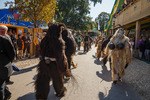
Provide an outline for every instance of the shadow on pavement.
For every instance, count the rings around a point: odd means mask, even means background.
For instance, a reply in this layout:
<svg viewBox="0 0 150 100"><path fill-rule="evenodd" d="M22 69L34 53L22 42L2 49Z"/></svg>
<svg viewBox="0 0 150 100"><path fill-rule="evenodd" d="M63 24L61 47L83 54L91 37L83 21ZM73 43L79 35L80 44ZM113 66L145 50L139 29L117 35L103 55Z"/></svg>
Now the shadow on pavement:
<svg viewBox="0 0 150 100"><path fill-rule="evenodd" d="M86 54L86 52L78 52L78 55L82 55Z"/></svg>
<svg viewBox="0 0 150 100"><path fill-rule="evenodd" d="M107 70L107 67L106 66L102 66L102 72L101 74L98 70L96 73L97 76L108 82L112 81L111 76L111 70Z"/></svg>
<svg viewBox="0 0 150 100"><path fill-rule="evenodd" d="M91 56L96 59L96 56L94 55Z"/></svg>
<svg viewBox="0 0 150 100"><path fill-rule="evenodd" d="M98 94L99 98L99 100L141 100L141 98L131 87L124 83L117 83L119 84L114 85L116 84L112 84L112 86L108 93L106 94L102 93L104 92L99 92L99 96Z"/></svg>
<svg viewBox="0 0 150 100"><path fill-rule="evenodd" d="M34 66L28 68L22 69L18 72L15 72L11 75L16 75L25 73L31 71L33 71L31 70L37 67L37 66L38 65Z"/></svg>
<svg viewBox="0 0 150 100"><path fill-rule="evenodd" d="M103 63L103 62L97 59L93 61L95 62L94 63L98 65L102 65Z"/></svg>
<svg viewBox="0 0 150 100"><path fill-rule="evenodd" d="M23 96L18 98L17 100L36 100L35 97L35 93L29 93Z"/></svg>
<svg viewBox="0 0 150 100"><path fill-rule="evenodd" d="M29 94L25 94L24 96L18 98L17 100L36 100L35 95L35 93L27 93ZM48 99L46 100L60 100L61 98L55 96L54 91L54 89L52 85L50 87L50 91L48 97Z"/></svg>

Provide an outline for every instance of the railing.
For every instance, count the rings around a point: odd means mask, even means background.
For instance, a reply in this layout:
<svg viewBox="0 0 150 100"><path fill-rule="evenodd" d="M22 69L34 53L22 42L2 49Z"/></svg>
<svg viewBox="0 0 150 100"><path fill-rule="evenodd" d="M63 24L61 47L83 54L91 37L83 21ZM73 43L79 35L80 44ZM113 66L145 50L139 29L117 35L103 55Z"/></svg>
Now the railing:
<svg viewBox="0 0 150 100"><path fill-rule="evenodd" d="M124 25L128 24L132 22L134 22L140 19L145 17L150 16L150 0L137 0L133 2L128 5L123 9L116 15L115 25L119 24Z"/></svg>

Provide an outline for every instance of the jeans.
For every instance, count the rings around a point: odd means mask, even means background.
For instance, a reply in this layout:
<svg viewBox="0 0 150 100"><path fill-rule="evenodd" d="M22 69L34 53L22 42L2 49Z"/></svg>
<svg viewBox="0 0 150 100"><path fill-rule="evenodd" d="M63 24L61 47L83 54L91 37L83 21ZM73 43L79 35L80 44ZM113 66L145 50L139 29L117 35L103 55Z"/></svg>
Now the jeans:
<svg viewBox="0 0 150 100"><path fill-rule="evenodd" d="M142 53L139 49L139 58L142 59Z"/></svg>

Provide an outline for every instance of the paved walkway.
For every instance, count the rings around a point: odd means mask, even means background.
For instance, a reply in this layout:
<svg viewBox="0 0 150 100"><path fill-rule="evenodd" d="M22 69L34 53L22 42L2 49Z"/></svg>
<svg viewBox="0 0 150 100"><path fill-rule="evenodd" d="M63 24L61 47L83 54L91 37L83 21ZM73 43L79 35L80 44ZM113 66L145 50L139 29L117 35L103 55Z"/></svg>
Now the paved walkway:
<svg viewBox="0 0 150 100"><path fill-rule="evenodd" d="M128 84L124 82L116 85L112 84L111 77L111 72L109 66L110 65L106 65L109 67L102 66L102 62L98 60L95 59L95 56L96 48L92 47L94 48L91 50L86 54L83 53L83 50L79 51L77 56L74 57L74 61L75 63L77 62L78 63L78 67L76 69L72 69L72 73L73 73L75 79L71 79L68 83L64 83L67 88L67 92L65 97L61 98L57 98L54 94L54 90L51 84L50 88L50 92L49 95L48 100L141 100L141 98L135 90ZM12 77L11 75L11 80L15 82L14 84L9 86L10 90L12 93L12 98L9 100L35 100L34 87L34 82L36 78L36 62L35 64L31 66L31 65L28 66L20 69L23 69L19 72L15 72Z"/></svg>

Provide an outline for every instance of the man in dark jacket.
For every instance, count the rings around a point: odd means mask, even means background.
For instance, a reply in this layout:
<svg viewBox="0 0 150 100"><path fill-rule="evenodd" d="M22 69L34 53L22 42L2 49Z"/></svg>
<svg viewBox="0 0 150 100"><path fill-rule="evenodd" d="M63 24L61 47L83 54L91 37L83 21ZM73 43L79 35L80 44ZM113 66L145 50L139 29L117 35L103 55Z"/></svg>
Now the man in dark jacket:
<svg viewBox="0 0 150 100"><path fill-rule="evenodd" d="M11 41L7 35L6 35L8 28L6 26L2 25L0 25L0 100L7 100L11 95L11 94L7 89L7 94L5 90L6 90L5 82L8 77L10 76L11 72L12 71L10 71L12 67L11 68L11 64L14 59L15 55L15 51L13 45Z"/></svg>
<svg viewBox="0 0 150 100"><path fill-rule="evenodd" d="M30 55L30 46L31 42L30 33L26 33L28 34L24 33L24 37L23 35L22 40L24 41L24 45L23 54L24 58L27 57L31 56Z"/></svg>
<svg viewBox="0 0 150 100"><path fill-rule="evenodd" d="M23 42L22 37L20 33L18 36L17 42L18 52L18 59L21 60L22 59L22 55L24 47L24 40Z"/></svg>

